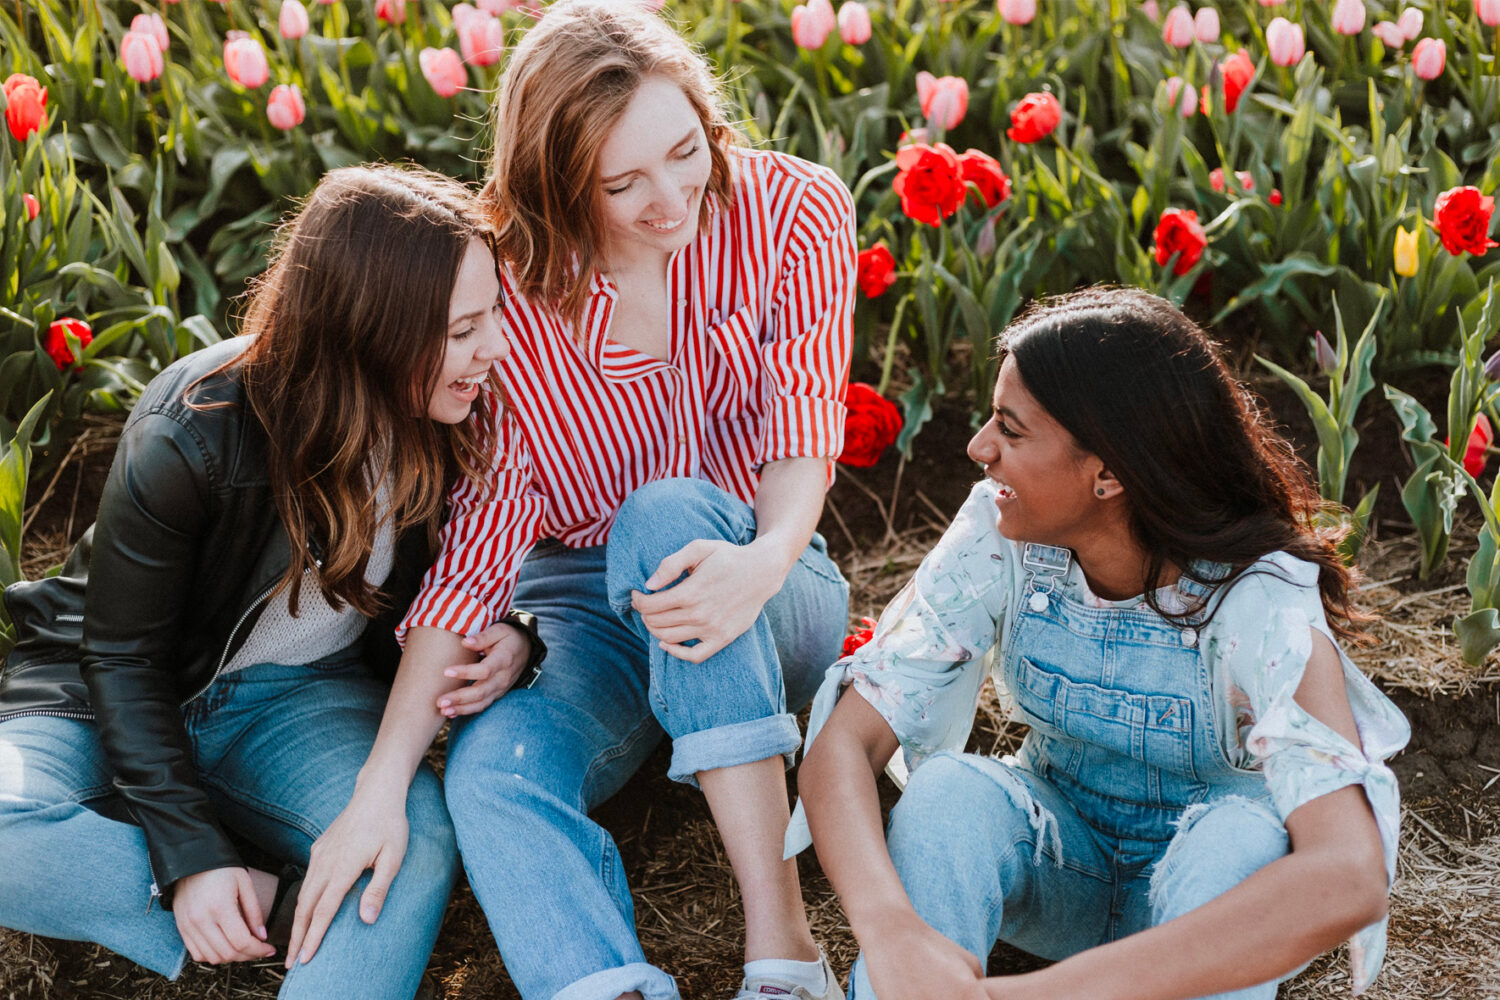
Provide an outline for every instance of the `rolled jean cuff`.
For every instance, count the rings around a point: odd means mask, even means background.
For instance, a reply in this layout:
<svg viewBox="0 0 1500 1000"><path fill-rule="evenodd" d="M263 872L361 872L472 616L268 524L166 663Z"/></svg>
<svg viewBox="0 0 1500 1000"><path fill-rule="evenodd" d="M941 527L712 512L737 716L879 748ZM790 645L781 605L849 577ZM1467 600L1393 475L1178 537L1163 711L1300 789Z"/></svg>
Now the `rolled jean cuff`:
<svg viewBox="0 0 1500 1000"><path fill-rule="evenodd" d="M680 1000L680 995L673 978L654 966L640 962L596 972L575 981L553 995L552 1000L612 1000L626 993L639 991L644 1000Z"/></svg>
<svg viewBox="0 0 1500 1000"><path fill-rule="evenodd" d="M668 775L672 780L698 787L696 772L750 763L780 755L785 758L786 767L790 768L795 761L795 755L801 744L801 735L794 715L784 713L716 727L674 737L672 758Z"/></svg>

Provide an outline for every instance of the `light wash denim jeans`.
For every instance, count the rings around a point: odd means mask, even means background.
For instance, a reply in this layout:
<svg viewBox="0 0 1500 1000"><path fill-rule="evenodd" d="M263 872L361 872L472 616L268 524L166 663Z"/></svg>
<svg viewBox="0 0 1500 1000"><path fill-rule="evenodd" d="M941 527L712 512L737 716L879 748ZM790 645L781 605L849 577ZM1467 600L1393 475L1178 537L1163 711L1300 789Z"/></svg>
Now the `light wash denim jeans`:
<svg viewBox="0 0 1500 1000"><path fill-rule="evenodd" d="M1002 647L1005 683L1030 731L1013 763L975 755L938 754L915 767L886 831L890 856L919 917L984 962L998 939L1047 959L1060 959L1173 919L1223 894L1289 850L1288 837L1260 772L1231 766L1214 725L1212 681L1197 647L1197 630L1177 626L1146 608L1090 607L1065 598L1056 587L1072 556L1066 549L1027 545L1027 589L1012 609ZM876 1000L861 957L851 976L851 1000ZM1237 1000L1274 1000L1277 984L1272 982L1217 996ZM1178 588L1189 596L1197 585L1184 578Z"/></svg>
<svg viewBox="0 0 1500 1000"><path fill-rule="evenodd" d="M96 942L162 975L176 979L188 958L172 914L148 903L151 880L141 828L95 811L112 794L112 770L91 721L25 715L0 725L0 926L55 938ZM214 802L222 823L280 859L306 865L311 844L346 805L377 731L389 689L368 674L352 651L347 650L305 666L258 664L221 677L183 711L202 785ZM426 765L419 769L406 799L410 838L403 864L375 925L365 925L356 911L368 874L350 891L313 960L287 973L280 998L410 1000L420 981L438 933L457 867L455 843L438 779Z"/></svg>
<svg viewBox="0 0 1500 1000"><path fill-rule="evenodd" d="M470 884L484 909L508 971L525 1000L608 1000L637 989L649 1000L676 1000L674 979L646 961L636 936L632 901L617 846L586 813L620 788L666 733L674 740L669 776L693 784L695 772L794 754L802 740L789 707L808 702L826 666L837 658L847 622L848 588L817 536L749 631L700 665L670 657L649 636L628 602L664 558L695 539L721 539L744 545L755 537L754 513L746 505L703 480L676 479L651 482L622 504L607 544L581 550L544 542L523 563L514 604L536 615L549 652L536 685L509 693L483 713L460 723L451 734L445 776L448 800Z"/></svg>

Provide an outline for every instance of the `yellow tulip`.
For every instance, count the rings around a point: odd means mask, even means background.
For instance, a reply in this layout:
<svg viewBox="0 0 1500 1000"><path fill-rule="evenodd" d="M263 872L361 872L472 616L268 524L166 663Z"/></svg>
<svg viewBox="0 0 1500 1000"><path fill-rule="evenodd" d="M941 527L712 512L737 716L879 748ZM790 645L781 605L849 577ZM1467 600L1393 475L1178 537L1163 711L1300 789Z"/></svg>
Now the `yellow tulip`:
<svg viewBox="0 0 1500 1000"><path fill-rule="evenodd" d="M1417 273L1419 264L1418 247L1418 226L1409 231L1398 226L1395 238L1394 251L1394 268L1397 274L1404 277L1412 277Z"/></svg>

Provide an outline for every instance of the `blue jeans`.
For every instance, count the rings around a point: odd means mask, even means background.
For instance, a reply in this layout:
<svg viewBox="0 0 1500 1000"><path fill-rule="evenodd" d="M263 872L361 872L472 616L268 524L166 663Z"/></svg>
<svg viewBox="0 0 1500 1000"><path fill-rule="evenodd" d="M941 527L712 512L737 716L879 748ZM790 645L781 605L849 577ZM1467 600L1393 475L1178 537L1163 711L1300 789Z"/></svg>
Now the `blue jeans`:
<svg viewBox="0 0 1500 1000"><path fill-rule="evenodd" d="M155 972L176 979L188 957L172 914L148 903L151 878L142 830L96 811L112 793L112 770L91 721L28 715L0 724L0 925L49 937L97 942ZM261 663L222 677L183 711L202 786L214 802L222 823L280 859L306 865L312 843L347 804L376 733L388 692L348 649L303 667ZM413 780L406 803L411 835L403 864L375 925L364 925L356 910L368 873L347 896L313 960L288 972L278 996L314 1000L343 997L409 999L416 991L438 933L457 865L455 844L438 779L424 764Z"/></svg>
<svg viewBox="0 0 1500 1000"><path fill-rule="evenodd" d="M580 550L544 542L523 564L514 603L536 615L549 652L536 685L511 692L483 713L458 724L450 737L445 778L449 803L471 887L485 911L508 971L525 1000L608 1000L637 989L649 1000L673 1000L679 995L670 976L646 962L636 935L631 897L616 844L586 813L621 788L666 733L674 740L669 776L693 784L696 772L794 754L802 741L789 707L808 702L824 670L838 655L847 622L848 587L816 536L750 630L700 665L663 653L630 606L630 590L641 589L662 559L695 539L754 540L756 519L748 506L704 481L660 480L639 489L621 505L607 545Z"/></svg>

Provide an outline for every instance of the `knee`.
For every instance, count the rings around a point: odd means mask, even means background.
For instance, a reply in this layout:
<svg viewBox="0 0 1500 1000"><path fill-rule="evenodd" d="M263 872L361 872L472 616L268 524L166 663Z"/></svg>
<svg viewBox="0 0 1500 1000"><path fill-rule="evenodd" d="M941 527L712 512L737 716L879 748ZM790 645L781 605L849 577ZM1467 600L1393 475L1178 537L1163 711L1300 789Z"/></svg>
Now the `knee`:
<svg viewBox="0 0 1500 1000"><path fill-rule="evenodd" d="M1178 829L1154 871L1150 883L1150 899L1155 923L1175 918L1223 894L1261 868L1288 853L1289 839L1281 819L1268 804L1237 797L1188 809L1179 822Z"/></svg>
<svg viewBox="0 0 1500 1000"><path fill-rule="evenodd" d="M954 755L935 755L913 771L903 795L892 810L888 838L891 855L898 868L941 866L951 878L967 880L993 877L1002 855L1031 857L1042 825L1037 818L1042 815L1022 781L1007 770L989 775ZM1019 843L1030 846L1017 850Z"/></svg>
<svg viewBox="0 0 1500 1000"><path fill-rule="evenodd" d="M708 482L687 477L648 482L629 495L618 509L606 550L606 575L612 596L621 588L638 588L643 579L655 570L661 559L692 541L702 539L720 539L741 543L753 535L754 521L749 507Z"/></svg>

